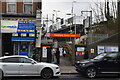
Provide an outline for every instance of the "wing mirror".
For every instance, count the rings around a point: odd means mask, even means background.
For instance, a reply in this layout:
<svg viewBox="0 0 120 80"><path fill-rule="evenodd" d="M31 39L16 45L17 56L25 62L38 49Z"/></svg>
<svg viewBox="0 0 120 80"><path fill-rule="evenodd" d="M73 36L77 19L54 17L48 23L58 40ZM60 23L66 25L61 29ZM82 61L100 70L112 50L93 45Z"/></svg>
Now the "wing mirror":
<svg viewBox="0 0 120 80"><path fill-rule="evenodd" d="M106 61L109 59L105 58L102 60Z"/></svg>
<svg viewBox="0 0 120 80"><path fill-rule="evenodd" d="M31 64L36 64L36 62L34 61L32 61Z"/></svg>

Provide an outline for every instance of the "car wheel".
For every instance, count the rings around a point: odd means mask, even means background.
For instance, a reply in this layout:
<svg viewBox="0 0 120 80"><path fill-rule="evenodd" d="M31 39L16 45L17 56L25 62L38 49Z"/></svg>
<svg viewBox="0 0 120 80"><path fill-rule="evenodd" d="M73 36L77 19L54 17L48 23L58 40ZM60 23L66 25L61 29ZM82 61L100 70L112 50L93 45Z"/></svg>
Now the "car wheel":
<svg viewBox="0 0 120 80"><path fill-rule="evenodd" d="M42 70L41 75L42 78L47 79L51 78L53 76L53 72L50 68L46 68Z"/></svg>
<svg viewBox="0 0 120 80"><path fill-rule="evenodd" d="M88 78L92 78L96 77L96 75L97 73L95 68L91 67L86 70L86 75Z"/></svg>

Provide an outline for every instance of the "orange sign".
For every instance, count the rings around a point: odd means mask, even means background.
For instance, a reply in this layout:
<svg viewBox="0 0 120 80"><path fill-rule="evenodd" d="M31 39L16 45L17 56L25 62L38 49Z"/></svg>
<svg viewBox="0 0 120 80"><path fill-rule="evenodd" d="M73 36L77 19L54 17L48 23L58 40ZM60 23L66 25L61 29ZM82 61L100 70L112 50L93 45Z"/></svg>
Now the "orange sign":
<svg viewBox="0 0 120 80"><path fill-rule="evenodd" d="M50 37L80 37L80 34L66 34L54 33L50 33Z"/></svg>

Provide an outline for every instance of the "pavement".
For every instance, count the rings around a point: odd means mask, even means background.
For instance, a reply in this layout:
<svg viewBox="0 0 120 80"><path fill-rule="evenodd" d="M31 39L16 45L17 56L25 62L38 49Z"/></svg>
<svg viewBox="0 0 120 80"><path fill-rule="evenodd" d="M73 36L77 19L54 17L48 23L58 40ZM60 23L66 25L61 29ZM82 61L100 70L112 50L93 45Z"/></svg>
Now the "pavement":
<svg viewBox="0 0 120 80"><path fill-rule="evenodd" d="M75 70L74 66L60 66L61 72L61 74L77 74L79 73Z"/></svg>
<svg viewBox="0 0 120 80"><path fill-rule="evenodd" d="M68 57L61 57L60 60L60 65L59 65L61 70L61 74L78 74L78 73L75 69L75 68L71 63Z"/></svg>

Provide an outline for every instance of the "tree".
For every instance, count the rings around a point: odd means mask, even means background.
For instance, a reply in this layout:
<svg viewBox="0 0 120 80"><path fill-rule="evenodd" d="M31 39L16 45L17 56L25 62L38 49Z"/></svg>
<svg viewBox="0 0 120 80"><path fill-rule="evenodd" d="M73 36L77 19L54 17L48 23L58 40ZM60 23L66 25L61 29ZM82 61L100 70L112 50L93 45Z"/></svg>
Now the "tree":
<svg viewBox="0 0 120 80"><path fill-rule="evenodd" d="M97 7L92 8L94 7L91 8L94 14L97 26L99 27L95 28L97 29L93 31L96 33L100 33L99 34L105 33L106 34L111 34L109 35L116 33L118 29L117 22L117 3L116 5L117 1L118 0L106 0L103 2L99 2L95 3L95 6Z"/></svg>

